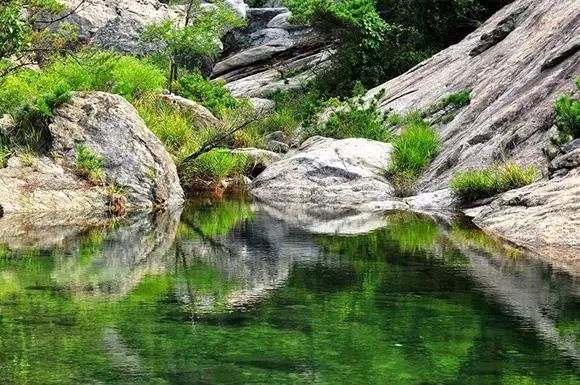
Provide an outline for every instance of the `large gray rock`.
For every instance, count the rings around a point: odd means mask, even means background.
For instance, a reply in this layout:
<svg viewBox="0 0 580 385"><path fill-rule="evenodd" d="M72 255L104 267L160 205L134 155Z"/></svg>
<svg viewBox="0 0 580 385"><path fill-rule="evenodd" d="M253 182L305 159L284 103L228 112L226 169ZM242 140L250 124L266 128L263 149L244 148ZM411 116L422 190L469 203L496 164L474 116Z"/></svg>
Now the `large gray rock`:
<svg viewBox="0 0 580 385"><path fill-rule="evenodd" d="M104 213L108 211L109 199L106 188L92 185L86 180L78 176L69 168L57 163L52 159L45 157L35 158L14 156L8 159L5 169L0 167L0 216L18 213L23 213L27 214L65 211L77 213L77 217L82 213Z"/></svg>
<svg viewBox="0 0 580 385"><path fill-rule="evenodd" d="M327 61L328 55L323 54L324 40L308 26L289 23L290 14L286 8L252 8L247 11L248 23L246 29L232 31L225 39L225 49L221 59L215 65L212 72L212 77L220 77L228 82L228 86L234 95L247 97L264 96L273 91L294 88L312 76L315 70L320 70L322 63Z"/></svg>
<svg viewBox="0 0 580 385"><path fill-rule="evenodd" d="M492 16L483 26L459 43L446 49L402 75L370 91L367 97L372 98L381 91L385 92L379 101L380 109L402 111L427 107L449 93L467 89L471 91L472 103L460 110L453 121L438 129L442 150L418 183L419 191L432 191L447 187L452 174L460 170L485 167L499 161L509 160L522 164L535 165L543 169L548 168L541 150L549 144L548 130L553 124L553 103L559 95L574 88L574 80L580 72L580 24L578 20L580 4L577 0L516 0Z"/></svg>
<svg viewBox="0 0 580 385"><path fill-rule="evenodd" d="M163 145L147 127L133 106L120 96L101 92L80 92L74 94L70 102L59 107L54 112L54 121L49 127L54 150L61 152L68 161L74 165L78 147L81 143L92 152L104 159L103 172L106 183L119 185L126 190L128 208L148 209L177 206L184 200L175 165Z"/></svg>
<svg viewBox="0 0 580 385"><path fill-rule="evenodd" d="M467 211L468 215L474 216L474 222L484 230L535 252L550 259L566 262L577 261L580 257L580 169L576 169L569 172L566 176L541 181L525 187L505 193L485 207Z"/></svg>
<svg viewBox="0 0 580 385"><path fill-rule="evenodd" d="M95 44L107 49L112 49L126 53L154 52L158 47L143 43L140 37L146 26L152 24L170 20L180 22L185 19L185 14L177 8L168 6L156 0L119 0L115 1L103 0L62 0L69 12L75 11L65 19L77 28L78 37L81 42Z"/></svg>
<svg viewBox="0 0 580 385"><path fill-rule="evenodd" d="M313 137L306 141L294 155L273 164L255 179L250 188L250 193L263 201L271 203L301 203L307 205L373 210L378 209L407 207L404 203L394 197L394 189L385 177L385 169L389 163L393 145L364 139L350 139L338 140L320 137Z"/></svg>

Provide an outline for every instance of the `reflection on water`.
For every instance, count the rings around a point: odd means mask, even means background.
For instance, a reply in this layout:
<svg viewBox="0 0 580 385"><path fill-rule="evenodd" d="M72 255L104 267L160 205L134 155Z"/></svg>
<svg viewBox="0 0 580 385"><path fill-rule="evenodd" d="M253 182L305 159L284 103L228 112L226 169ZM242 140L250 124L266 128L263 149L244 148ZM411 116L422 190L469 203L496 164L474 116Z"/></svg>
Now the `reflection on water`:
<svg viewBox="0 0 580 385"><path fill-rule="evenodd" d="M236 200L217 203L201 202L189 205L182 212L136 217L112 224L103 220L51 227L43 226L41 220L0 218L0 384L403 384L494 384L580 384L580 284L575 277L502 244L463 224L460 219L394 212L388 215L328 212L268 207Z"/></svg>

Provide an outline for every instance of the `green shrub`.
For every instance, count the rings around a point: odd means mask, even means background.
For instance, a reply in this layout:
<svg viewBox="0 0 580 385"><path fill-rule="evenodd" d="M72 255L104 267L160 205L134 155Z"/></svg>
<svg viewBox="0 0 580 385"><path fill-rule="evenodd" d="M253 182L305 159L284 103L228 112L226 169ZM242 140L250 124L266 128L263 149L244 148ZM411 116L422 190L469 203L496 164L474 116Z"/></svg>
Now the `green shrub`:
<svg viewBox="0 0 580 385"><path fill-rule="evenodd" d="M330 114L326 123L312 126L307 133L311 136L318 135L337 139L354 138L363 138L386 142L391 140L391 135L386 129L386 119L385 115L378 111L377 106L375 102L366 105L361 96L350 100L339 106L337 110Z"/></svg>
<svg viewBox="0 0 580 385"><path fill-rule="evenodd" d="M209 133L205 130L196 129L195 118L182 111L179 107L170 105L152 96L148 97L143 97L135 101L134 104L139 114L146 124L149 129L158 137L172 156L179 167L184 158L197 150Z"/></svg>
<svg viewBox="0 0 580 385"><path fill-rule="evenodd" d="M189 74L180 78L176 89L176 93L189 99L196 101L204 106L218 117L224 110L233 109L240 106L240 101L231 95L231 92L225 87L223 82L212 83L200 74Z"/></svg>
<svg viewBox="0 0 580 385"><path fill-rule="evenodd" d="M442 106L443 108L447 107L458 108L468 105L471 101L471 95L469 90L463 90L463 91L452 93L444 97L442 101Z"/></svg>
<svg viewBox="0 0 580 385"><path fill-rule="evenodd" d="M84 145L80 144L76 147L76 154L75 165L78 172L89 180L92 184L103 184L103 172L102 168L104 163L104 159L94 153Z"/></svg>
<svg viewBox="0 0 580 385"><path fill-rule="evenodd" d="M439 144L436 132L426 121L414 119L410 122L393 142L392 162L386 172L391 178L399 195L407 195L411 193L412 187L414 182L421 174L431 161L439 152Z"/></svg>
<svg viewBox="0 0 580 385"><path fill-rule="evenodd" d="M502 167L493 166L482 170L474 170L456 174L452 179L450 186L454 195L458 196L463 202L472 202L481 199L491 197L509 190L518 188L533 183L536 178L537 171L534 167L526 168L510 162Z"/></svg>
<svg viewBox="0 0 580 385"><path fill-rule="evenodd" d="M561 132L567 135L570 135L574 138L580 138L580 101L568 96L563 96L555 102L556 120L556 125Z"/></svg>
<svg viewBox="0 0 580 385"><path fill-rule="evenodd" d="M117 61L112 71L112 78L115 84L112 91L121 95L130 100L140 96L147 92L158 93L163 90L166 80L165 76L162 70L155 66L130 56L123 56Z"/></svg>
<svg viewBox="0 0 580 385"><path fill-rule="evenodd" d="M238 154L232 153L228 150L216 149L201 155L192 162L188 167L188 173L193 174L203 179L209 179L217 181L227 177L234 177L243 175L249 166L250 162L249 157L244 154Z"/></svg>

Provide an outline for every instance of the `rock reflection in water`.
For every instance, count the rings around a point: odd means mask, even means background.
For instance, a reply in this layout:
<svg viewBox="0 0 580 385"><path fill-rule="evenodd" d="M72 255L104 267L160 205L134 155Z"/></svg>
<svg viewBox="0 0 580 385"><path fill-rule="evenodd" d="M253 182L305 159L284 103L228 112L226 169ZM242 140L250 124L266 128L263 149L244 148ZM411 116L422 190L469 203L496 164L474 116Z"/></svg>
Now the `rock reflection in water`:
<svg viewBox="0 0 580 385"><path fill-rule="evenodd" d="M0 234L0 343L0 379L8 383L42 384L55 366L67 367L62 376L79 379L78 383L125 383L129 384L192 383L206 375L216 379L213 383L291 383L297 376L305 382L336 383L347 375L356 383L382 383L396 375L400 384L413 385L429 379L437 383L574 384L578 367L578 315L575 309L580 300L580 285L576 278L447 217L398 212L362 214L353 211L337 213L292 207L274 208L244 201L190 203L183 211L149 216L134 216L114 224L86 222L80 226L68 226L65 219L54 229L38 220ZM30 360L43 363L34 370L22 372ZM23 335L26 343L6 336ZM223 371L229 373L227 379L217 380ZM518 375L520 364L529 375Z"/></svg>

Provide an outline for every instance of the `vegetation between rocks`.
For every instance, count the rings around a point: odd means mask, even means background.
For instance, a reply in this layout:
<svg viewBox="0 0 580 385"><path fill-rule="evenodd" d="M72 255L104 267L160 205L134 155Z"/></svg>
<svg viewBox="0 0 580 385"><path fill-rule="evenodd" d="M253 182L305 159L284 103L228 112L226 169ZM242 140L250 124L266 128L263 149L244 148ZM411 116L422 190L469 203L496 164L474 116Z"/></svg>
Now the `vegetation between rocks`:
<svg viewBox="0 0 580 385"><path fill-rule="evenodd" d="M464 202L468 203L476 201L480 199L488 198L507 191L525 186L534 182L537 176L537 169L533 167L524 167L514 163L508 163L502 166L494 166L481 170L472 170L456 174L452 179L450 185L452 192Z"/></svg>
<svg viewBox="0 0 580 385"><path fill-rule="evenodd" d="M440 151L439 143L436 132L425 120L415 117L403 128L401 133L393 142L393 147L392 162L387 169L387 174L391 179L398 195L403 196L409 196L412 192L414 183L432 160Z"/></svg>

